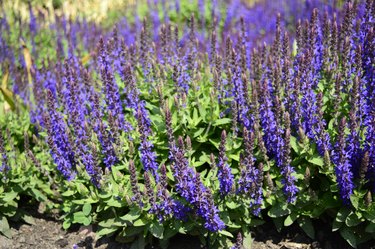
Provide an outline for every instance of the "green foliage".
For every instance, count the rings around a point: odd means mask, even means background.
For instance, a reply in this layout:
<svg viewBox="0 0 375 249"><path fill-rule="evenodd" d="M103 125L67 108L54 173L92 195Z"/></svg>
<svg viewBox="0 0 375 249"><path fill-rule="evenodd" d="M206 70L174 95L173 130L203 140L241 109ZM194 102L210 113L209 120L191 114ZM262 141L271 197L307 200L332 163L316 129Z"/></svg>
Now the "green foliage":
<svg viewBox="0 0 375 249"><path fill-rule="evenodd" d="M33 128L29 123L27 114L20 117L8 111L1 119L1 127L9 129L12 139L5 146L10 156L11 169L1 181L0 192L0 232L10 238L8 219L20 219L32 224L32 220L26 213L19 209L19 200L26 198L35 205L39 202L48 203L48 210L56 206L61 210L64 230L74 224L86 225L98 224L99 229L97 233L98 237L114 235L118 241L132 242L135 249L152 242L155 237L165 244L177 233L197 235L201 237L203 243L226 247L231 246L238 231L246 235L252 227L263 224L262 218L267 216L273 219L274 223L279 230L296 223L302 228L309 237L315 238L314 220L327 215L333 218L332 231L339 231L343 238L353 247L374 237L375 232L375 204L365 203L366 190L356 190L351 198L351 205L343 207L338 195L333 166L324 164L324 159L319 156L314 146L309 146L310 143L291 136L292 164L296 169L296 177L299 182L300 193L295 203L287 205L281 189L281 179L273 161L265 162L264 174L269 174L274 187L264 186L264 200L260 217L254 217L249 208L250 199L233 193L223 199L216 195L221 217L226 225L226 229L216 234L211 234L203 229L200 221L183 223L173 217L161 225L155 216L147 212L150 208L147 199L144 195L145 206L142 210L131 201L132 195L127 157L123 157L121 162L113 166L111 171L105 171L100 188L94 187L82 165L78 165L79 176L71 182L65 181L56 172L50 156L46 151L45 134L41 132L31 144L32 151L40 164L36 165L29 160L23 146L24 141L23 130L29 133ZM217 194L218 189L217 168L211 168L210 153L217 155L220 142L219 138L221 130L230 130L232 120L228 117L220 117L221 107L206 97L207 90L204 86L188 95L186 108L180 109L170 99L166 99L171 110L174 135L183 134L191 138L191 148L188 153L190 165L200 171L204 179L204 184ZM153 140L159 158L167 158L168 154L163 111L158 105L157 95L149 94L148 89L141 89L143 95L149 98L147 105L155 134ZM238 169L239 156L242 151L243 143L241 138L229 135L227 139L227 156L235 176L241 173ZM135 130L133 144L124 143L123 153L138 158L139 154L131 152L131 147L137 146L139 138ZM139 175L139 188L144 192L143 179ZM169 170L167 174L171 185L175 180ZM263 160L260 155L254 154L259 161ZM59 188L52 191L53 184ZM137 164L139 170L143 165ZM166 93L169 86L165 85Z"/></svg>
<svg viewBox="0 0 375 249"><path fill-rule="evenodd" d="M67 229L74 224L85 225L98 224L98 237L115 235L118 241L132 243L132 248L143 248L155 238L163 245L167 245L169 239L178 233L199 236L203 244L210 244L216 247L228 248L233 245L235 235L240 231L244 236L244 245L247 249L252 240L250 233L251 228L263 224L265 218L271 218L279 231L295 223L311 238L315 238L314 221L322 217L332 218L332 230L337 231L353 247L368 240L375 238L375 205L365 189L361 188L366 182L355 182L359 187L351 197L349 204L344 205L339 198L338 189L333 165L327 163L318 153L315 146L305 137L301 139L291 135L292 165L296 170L295 177L298 181L299 194L295 203L287 204L282 189L283 185L279 170L274 161L265 159L256 147L254 156L258 162L264 163L263 174L270 177L264 180L262 211L258 217L252 215L250 207L251 198L234 193L224 197L220 196L217 175L217 169L210 159L211 154L217 156L220 143L220 135L223 130L228 131L226 154L236 180L240 174L240 155L243 151L243 140L232 133L232 115L223 115L227 107L219 104L212 93L212 74L203 69L198 73L199 87L194 84L185 101L173 99L173 83L169 76L172 72L168 71L160 83L164 104L160 103L157 87L143 84L145 80L140 69L137 74L137 81L152 123L153 134L152 138L159 162L168 163L168 147L163 104L167 105L172 112L173 135L191 139L191 146L187 153L189 165L199 172L206 187L211 189L220 212L220 217L225 223L226 229L214 234L202 228L202 220L194 218L185 223L171 216L161 225L157 217L149 212L151 208L146 195L143 176L138 175L138 184L142 193L143 208L138 207L132 200L133 195L130 184L129 159L134 159L138 173L142 171L142 167L137 149L140 142L138 131L134 130L131 135L133 142L122 136L121 161L104 172L99 189L93 185L81 162L77 166L78 175L73 181L67 181L57 173L46 144L46 134L40 131L30 144L30 150L37 160L33 161L24 146L24 131L30 136L37 127L32 126L24 108L19 108L20 114L16 115L17 99L4 85L0 89L2 93L0 100L0 127L4 137L10 136L5 145L9 160L10 170L0 178L0 233L11 238L9 220L21 220L32 224L32 218L20 206L26 204L36 205L40 202L47 204L47 210L58 207L62 215L63 228ZM41 64L44 56L56 57L53 37L47 30L43 29L36 37L36 41L43 49L36 64ZM181 4L181 15L171 12L170 20L181 24L197 11L197 6L190 5L184 0ZM333 83L324 78L318 86L324 90L324 108L332 108L332 100ZM169 188L174 195L173 187L176 183L169 166L167 172ZM335 118L331 117L328 127L330 135L335 135ZM126 117L135 127L136 122L131 111L127 110ZM148 11L146 5L140 5L138 11L142 17ZM206 6L206 22L210 24L209 6ZM7 102L13 112L4 111ZM6 72L2 72L2 78L6 80ZM119 87L124 87L117 76ZM152 187L157 190L156 184L152 181ZM343 99L349 99L344 93Z"/></svg>
<svg viewBox="0 0 375 249"><path fill-rule="evenodd" d="M48 177L48 171L54 171L52 165L47 162L44 164L34 164L38 161L32 161L23 146L24 136L23 131L28 131L29 127L28 115L18 116L11 112L5 114L0 116L0 127L6 142L4 146L8 156L8 164L9 170L2 173L0 181L0 233L8 237L12 237L9 227L9 219L15 221L22 220L27 223L34 224L32 217L22 208L28 205L38 205L38 202L43 202L50 210L54 205L52 201L55 195L51 187L52 183ZM50 159L44 152L40 152L39 157L45 156ZM35 146L36 151L39 146Z"/></svg>

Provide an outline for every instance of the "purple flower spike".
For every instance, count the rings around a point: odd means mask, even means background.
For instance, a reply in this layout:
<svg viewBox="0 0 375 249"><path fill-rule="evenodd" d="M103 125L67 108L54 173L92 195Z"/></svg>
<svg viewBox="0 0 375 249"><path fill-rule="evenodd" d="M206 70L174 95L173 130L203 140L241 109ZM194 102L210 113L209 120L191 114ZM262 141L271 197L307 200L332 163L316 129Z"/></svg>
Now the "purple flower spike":
<svg viewBox="0 0 375 249"><path fill-rule="evenodd" d="M4 141L1 131L0 133L0 152L2 160L1 161L0 171L2 175L5 175L8 170L10 170L10 167L8 165L8 158L6 152L4 148Z"/></svg>
<svg viewBox="0 0 375 249"><path fill-rule="evenodd" d="M337 180L339 186L341 198L345 204L350 204L350 197L353 192L354 187L353 180L353 174L351 170L351 167L346 149L347 146L346 141L345 129L346 127L346 119L342 118L339 125L339 129L337 137L337 141L333 153L332 158L335 165L335 169Z"/></svg>
<svg viewBox="0 0 375 249"><path fill-rule="evenodd" d="M218 215L219 211L215 205L213 201L213 197L210 189L206 188L201 181L199 174L189 167L189 163L185 156L184 143L182 137L179 137L178 142L178 146L172 152L171 159L172 157L172 168L173 172L176 182L176 189L179 194L192 206L194 211L204 220L204 227L212 232L216 232L225 228L225 225Z"/></svg>
<svg viewBox="0 0 375 249"><path fill-rule="evenodd" d="M219 161L217 165L218 169L218 178L220 182L220 192L222 196L224 196L228 194L232 191L234 178L232 172L231 174L231 169L227 163L228 159L225 154L226 154L226 150L225 146L226 142L226 134L225 130L223 130L221 136L221 141L219 151Z"/></svg>
<svg viewBox="0 0 375 249"><path fill-rule="evenodd" d="M153 150L153 145L149 139L148 138L149 132L147 124L145 124L144 113L141 112L146 110L140 108L138 109L137 118L138 124L141 142L139 149L140 151L141 157L141 161L146 171L151 171L157 182L159 178L157 172L159 166L156 160L156 154Z"/></svg>
<svg viewBox="0 0 375 249"><path fill-rule="evenodd" d="M54 161L57 165L57 169L61 172L66 179L71 180L75 177L75 164L76 166L75 155L71 142L67 133L67 126L63 119L61 115L56 109L55 99L52 92L49 90L47 90L47 96L48 114L45 114L45 121L47 129L48 137L48 143L50 147L52 156Z"/></svg>
<svg viewBox="0 0 375 249"><path fill-rule="evenodd" d="M241 168L241 174L240 178L238 182L238 188L237 192L247 195L251 198L250 207L254 215L258 216L260 213L263 200L263 192L262 188L263 182L263 165L264 164L260 163L257 169L254 164L255 158L253 157L253 153L255 137L254 133L248 131L245 126L243 131L244 147L244 151L241 157L241 162L240 160Z"/></svg>

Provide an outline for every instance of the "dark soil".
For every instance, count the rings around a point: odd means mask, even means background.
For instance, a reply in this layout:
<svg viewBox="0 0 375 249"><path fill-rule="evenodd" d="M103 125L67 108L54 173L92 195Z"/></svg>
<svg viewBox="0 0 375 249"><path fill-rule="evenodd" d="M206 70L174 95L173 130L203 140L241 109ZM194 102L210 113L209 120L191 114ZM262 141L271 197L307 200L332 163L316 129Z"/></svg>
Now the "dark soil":
<svg viewBox="0 0 375 249"><path fill-rule="evenodd" d="M62 229L62 223L53 217L44 215L37 212L29 212L34 216L35 224L30 224L10 222L12 229L12 233L13 237L10 239L0 235L0 249L60 249L97 248L102 249L106 248L111 249L130 248L130 244L123 244L116 242L114 238L105 238L97 240L95 234L95 230L91 226L85 227L75 227L67 232ZM253 236L254 241L251 249L345 249L351 247L342 239L338 233L332 233L329 226L325 224L317 222L314 224L316 231L317 240L312 240L296 225L285 228L279 233L276 229L272 222L268 221L264 225L254 228ZM171 239L169 248L176 249L188 249L203 248L198 238L189 236L178 235ZM375 249L375 242L357 247L361 249ZM148 249L155 249L160 248L157 246L149 246Z"/></svg>

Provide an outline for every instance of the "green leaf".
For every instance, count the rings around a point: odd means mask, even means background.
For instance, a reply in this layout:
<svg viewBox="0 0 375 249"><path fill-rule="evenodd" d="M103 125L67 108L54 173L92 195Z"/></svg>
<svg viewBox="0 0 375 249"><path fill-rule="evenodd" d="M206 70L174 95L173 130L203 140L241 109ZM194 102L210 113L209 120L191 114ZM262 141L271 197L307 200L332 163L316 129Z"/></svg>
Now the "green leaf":
<svg viewBox="0 0 375 249"><path fill-rule="evenodd" d="M110 219L106 219L100 222L99 223L98 225L102 227L106 227L117 226L117 227L126 226L126 224L125 224L118 218L112 218Z"/></svg>
<svg viewBox="0 0 375 249"><path fill-rule="evenodd" d="M68 190L64 192L60 195L67 197L71 196L75 194L75 191L71 190Z"/></svg>
<svg viewBox="0 0 375 249"><path fill-rule="evenodd" d="M365 218L373 223L375 223L375 210L373 209L368 212L366 212L363 214Z"/></svg>
<svg viewBox="0 0 375 249"><path fill-rule="evenodd" d="M349 227L357 226L357 225L361 223L361 221L358 217L354 212L351 212L347 217L345 221L345 224Z"/></svg>
<svg viewBox="0 0 375 249"><path fill-rule="evenodd" d="M307 161L311 163L319 166L322 167L324 166L324 162L323 158L317 155L314 155L308 159L309 160Z"/></svg>
<svg viewBox="0 0 375 249"><path fill-rule="evenodd" d="M288 207L286 203L278 203L270 209L268 213L268 215L272 218L276 218L281 217L287 215L288 215L292 212L291 211Z"/></svg>
<svg viewBox="0 0 375 249"><path fill-rule="evenodd" d="M161 239L163 239L163 235L164 229L163 224L162 226L159 222L155 221L156 222L151 223L149 230L154 237Z"/></svg>
<svg viewBox="0 0 375 249"><path fill-rule="evenodd" d="M194 108L193 111L193 115L192 122L193 120L192 126L195 127L197 126L202 119L202 117L199 117L198 113L198 109L196 108Z"/></svg>
<svg viewBox="0 0 375 249"><path fill-rule="evenodd" d="M335 129L333 127L336 119L334 118L333 118L329 121L328 126L328 130L331 131Z"/></svg>
<svg viewBox="0 0 375 249"><path fill-rule="evenodd" d="M358 209L359 203L359 197L355 195L351 195L350 198L350 200L352 204L355 209Z"/></svg>
<svg viewBox="0 0 375 249"><path fill-rule="evenodd" d="M300 216L295 213L291 213L289 216L288 215L284 221L284 226L289 226L293 224L295 220Z"/></svg>
<svg viewBox="0 0 375 249"><path fill-rule="evenodd" d="M5 100L8 104L10 106L11 110L15 110L15 105L14 96L15 96L11 90L10 92L10 90L3 87L0 87L0 90L3 95Z"/></svg>
<svg viewBox="0 0 375 249"><path fill-rule="evenodd" d="M82 195L83 196L88 196L90 192L87 187L83 184L81 183L77 183L77 189L78 193Z"/></svg>
<svg viewBox="0 0 375 249"><path fill-rule="evenodd" d="M332 226L332 231L335 232L333 231L338 231L342 226L344 223L342 222L340 222L336 220L334 220Z"/></svg>
<svg viewBox="0 0 375 249"><path fill-rule="evenodd" d="M272 219L278 232L281 232L281 230L283 227L283 218L281 217L276 218Z"/></svg>
<svg viewBox="0 0 375 249"><path fill-rule="evenodd" d="M171 227L167 227L164 232L163 235L164 240L167 240L177 234L178 231L177 228L170 226Z"/></svg>
<svg viewBox="0 0 375 249"><path fill-rule="evenodd" d="M125 204L124 202L115 198L110 198L112 199L108 199L110 200L106 202L108 206L115 207L119 207L119 208L124 206Z"/></svg>
<svg viewBox="0 0 375 249"><path fill-rule="evenodd" d="M2 199L2 201L6 203L14 200L18 195L18 193L13 191L11 192L6 192L5 196Z"/></svg>
<svg viewBox="0 0 375 249"><path fill-rule="evenodd" d="M115 167L117 166L115 166L111 167L111 168L113 179L116 181L114 182L118 182L119 178L120 174L121 175L120 171Z"/></svg>
<svg viewBox="0 0 375 249"><path fill-rule="evenodd" d="M298 219L298 223L299 225L310 238L314 239L315 237L315 230L311 221L311 219L306 217L301 217L303 218Z"/></svg>
<svg viewBox="0 0 375 249"><path fill-rule="evenodd" d="M240 204L233 201L228 201L227 203L226 201L226 206L230 209L235 209L240 206Z"/></svg>
<svg viewBox="0 0 375 249"><path fill-rule="evenodd" d="M337 184L330 185L330 192L334 193L338 192L338 184L336 183Z"/></svg>
<svg viewBox="0 0 375 249"><path fill-rule="evenodd" d="M83 204L87 203L87 199L76 199L72 200L72 203L80 205L85 205Z"/></svg>
<svg viewBox="0 0 375 249"><path fill-rule="evenodd" d="M336 221L341 222L345 222L346 219L350 212L351 211L347 208L344 207L342 208L338 211L336 218Z"/></svg>
<svg viewBox="0 0 375 249"><path fill-rule="evenodd" d="M37 189L32 188L31 190L34 195L35 199L40 202L43 202L48 200L48 199L42 192Z"/></svg>
<svg viewBox="0 0 375 249"><path fill-rule="evenodd" d="M73 214L73 223L78 223L82 224L86 221L87 217L86 216L83 212L79 211L81 212L77 212Z"/></svg>
<svg viewBox="0 0 375 249"><path fill-rule="evenodd" d="M226 223L227 227L230 228L238 229L241 228L241 225L231 222L230 223Z"/></svg>
<svg viewBox="0 0 375 249"><path fill-rule="evenodd" d="M4 68L2 75L3 73L3 75L1 87L6 89L8 84L9 74L9 65L5 67Z"/></svg>
<svg viewBox="0 0 375 249"><path fill-rule="evenodd" d="M212 125L215 126L217 126L231 123L233 121L229 118L221 118L223 119L218 119L214 121Z"/></svg>
<svg viewBox="0 0 375 249"><path fill-rule="evenodd" d="M325 193L326 192L322 197L322 203L325 209L334 208L340 207L341 205L339 201L339 199L333 197L333 194L326 190L329 190L327 189L324 190L322 189Z"/></svg>
<svg viewBox="0 0 375 249"><path fill-rule="evenodd" d="M143 235L139 235L141 236L138 236L137 240L132 243L134 244L132 244L130 249L144 249L146 244L145 245L145 241Z"/></svg>
<svg viewBox="0 0 375 249"><path fill-rule="evenodd" d="M138 227L130 226L131 227L126 227L124 233L127 237L134 236L139 234L143 234L144 230L144 227L142 226Z"/></svg>
<svg viewBox="0 0 375 249"><path fill-rule="evenodd" d="M0 214L4 215L5 216L11 217L15 215L16 214L18 209L17 208L17 202L11 201L13 202L8 203L7 206L4 206L0 205Z"/></svg>
<svg viewBox="0 0 375 249"><path fill-rule="evenodd" d="M98 236L100 238L106 235L109 235L117 231L115 230L118 230L118 227L111 227L107 228L108 227L104 228L99 228L99 230L96 234L96 236Z"/></svg>
<svg viewBox="0 0 375 249"><path fill-rule="evenodd" d="M206 163L207 162L199 161L194 161L196 162L192 162L191 165L194 167L198 167Z"/></svg>
<svg viewBox="0 0 375 249"><path fill-rule="evenodd" d="M126 236L125 231L125 229L121 229L123 230L121 231L117 234L115 239L117 243L118 242L124 244L128 244L134 241L134 236Z"/></svg>
<svg viewBox="0 0 375 249"><path fill-rule="evenodd" d="M235 161L239 162L240 160L240 155L238 154L231 154L230 153L229 158L234 160Z"/></svg>
<svg viewBox="0 0 375 249"><path fill-rule="evenodd" d="M68 220L64 220L63 225L63 229L67 230L71 225L71 220L70 219Z"/></svg>
<svg viewBox="0 0 375 249"><path fill-rule="evenodd" d="M203 133L205 129L204 128L200 128L194 132L192 137L195 138L199 136Z"/></svg>
<svg viewBox="0 0 375 249"><path fill-rule="evenodd" d="M262 225L266 222L264 220L252 218L250 222L250 226L253 227L260 226L258 225Z"/></svg>
<svg viewBox="0 0 375 249"><path fill-rule="evenodd" d="M84 214L84 215L88 216L91 212L92 208L91 204L87 203L85 203L82 209L82 211Z"/></svg>
<svg viewBox="0 0 375 249"><path fill-rule="evenodd" d="M22 220L23 220L27 223L32 225L36 225L35 221L33 217L29 215L24 213L22 216Z"/></svg>
<svg viewBox="0 0 375 249"><path fill-rule="evenodd" d="M369 233L374 233L375 231L375 223L371 223L367 225L365 229L366 232Z"/></svg>
<svg viewBox="0 0 375 249"><path fill-rule="evenodd" d="M207 116L207 112L205 108L205 106L199 106L199 111L201 117L203 117L201 118L205 120L206 116Z"/></svg>
<svg viewBox="0 0 375 249"><path fill-rule="evenodd" d="M220 230L219 233L228 237L233 238L235 237L229 232L225 230Z"/></svg>
<svg viewBox="0 0 375 249"><path fill-rule="evenodd" d="M122 220L131 222L139 218L140 216L140 214L138 210L132 209L134 210L132 210L127 214L119 218Z"/></svg>
<svg viewBox="0 0 375 249"><path fill-rule="evenodd" d="M248 233L243 239L243 245L244 249L250 249L252 248L253 240L251 234L252 233Z"/></svg>
<svg viewBox="0 0 375 249"><path fill-rule="evenodd" d="M220 139L214 138L213 139L209 139L209 140L211 143L212 144L218 149L219 149L220 141Z"/></svg>
<svg viewBox="0 0 375 249"><path fill-rule="evenodd" d="M142 218L137 220L132 224L137 227L146 225L147 223L148 222L144 219Z"/></svg>
<svg viewBox="0 0 375 249"><path fill-rule="evenodd" d="M85 218L82 223L85 227L86 226L90 225L92 220L91 217L85 217Z"/></svg>
<svg viewBox="0 0 375 249"><path fill-rule="evenodd" d="M300 146L296 137L292 136L290 138L290 144L293 150L298 154L300 154L300 153L302 150L301 146Z"/></svg>
<svg viewBox="0 0 375 249"><path fill-rule="evenodd" d="M357 239L356 235L352 232L352 230L346 227L343 227L340 231L341 236L354 248L357 248Z"/></svg>
<svg viewBox="0 0 375 249"><path fill-rule="evenodd" d="M1 233L8 238L11 238L12 236L11 229L10 229L8 221L6 217L4 216L0 216L0 233Z"/></svg>
<svg viewBox="0 0 375 249"><path fill-rule="evenodd" d="M102 192L104 193L100 193L99 192L98 197L102 199L106 199L112 196L112 193L108 192Z"/></svg>

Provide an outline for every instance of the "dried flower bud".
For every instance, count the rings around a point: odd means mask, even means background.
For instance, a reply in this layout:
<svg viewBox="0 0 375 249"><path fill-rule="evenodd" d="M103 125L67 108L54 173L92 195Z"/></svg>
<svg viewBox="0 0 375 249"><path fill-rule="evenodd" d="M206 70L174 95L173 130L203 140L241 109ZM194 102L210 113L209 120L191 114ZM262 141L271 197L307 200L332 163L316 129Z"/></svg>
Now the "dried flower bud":
<svg viewBox="0 0 375 249"><path fill-rule="evenodd" d="M303 126L299 126L298 129L298 135L300 139L300 141L303 145L307 139L308 141L308 139L303 128L301 127Z"/></svg>
<svg viewBox="0 0 375 249"><path fill-rule="evenodd" d="M353 4L350 2L352 1L347 1L346 5L345 6L345 13L340 32L341 36L341 41L345 40L345 37L351 36L351 34L353 31L353 17L354 19Z"/></svg>
<svg viewBox="0 0 375 249"><path fill-rule="evenodd" d="M216 166L215 157L213 153L211 153L210 156L210 163L211 169L214 169Z"/></svg>
<svg viewBox="0 0 375 249"><path fill-rule="evenodd" d="M367 151L366 150L365 154L364 154L361 162L359 175L361 180L364 180L366 176L367 170L368 172L369 161L370 157L369 159L369 152Z"/></svg>
<svg viewBox="0 0 375 249"><path fill-rule="evenodd" d="M174 96L174 104L178 109L180 106L180 101L179 96L175 95Z"/></svg>
<svg viewBox="0 0 375 249"><path fill-rule="evenodd" d="M145 194L148 198L150 204L153 205L155 202L155 198L153 189L151 185L151 181L149 173L146 171L144 174Z"/></svg>
<svg viewBox="0 0 375 249"><path fill-rule="evenodd" d="M269 171L267 171L266 176L267 183L267 187L272 191L273 191L274 187L273 181L269 173Z"/></svg>
<svg viewBox="0 0 375 249"><path fill-rule="evenodd" d="M302 31L303 33L302 28L302 24L300 18L297 23L296 32L296 39L298 51L299 52L301 51L303 46L304 46L303 44Z"/></svg>
<svg viewBox="0 0 375 249"><path fill-rule="evenodd" d="M30 149L29 137L27 131L25 131L24 134L24 147L26 151Z"/></svg>
<svg viewBox="0 0 375 249"><path fill-rule="evenodd" d="M236 101L232 101L231 105L232 113L232 129L233 137L236 137L237 135L238 126L237 128L238 119L238 110Z"/></svg>
<svg viewBox="0 0 375 249"><path fill-rule="evenodd" d="M187 136L185 140L186 146L186 150L190 152L192 151L192 145L191 140L189 136Z"/></svg>
<svg viewBox="0 0 375 249"><path fill-rule="evenodd" d="M165 188L167 187L167 180L168 182L167 174L167 170L165 164L163 163L160 168L161 168L161 172L160 181L161 186Z"/></svg>
<svg viewBox="0 0 375 249"><path fill-rule="evenodd" d="M372 194L370 190L366 193L365 200L365 202L366 206L370 206L371 205L373 200L372 199Z"/></svg>
<svg viewBox="0 0 375 249"><path fill-rule="evenodd" d="M211 47L210 54L211 64L214 65L215 65L216 61L216 45L217 41L216 32L213 28L213 30L211 34Z"/></svg>
<svg viewBox="0 0 375 249"><path fill-rule="evenodd" d="M137 174L135 166L133 160L130 160L129 163L130 179L133 195L132 199L131 200L135 203L139 205L141 205L141 196L138 184ZM108 169L107 167L106 170Z"/></svg>
<svg viewBox="0 0 375 249"><path fill-rule="evenodd" d="M331 165L330 155L328 150L327 149L324 153L324 159L323 157L324 163L324 167L327 171L330 167Z"/></svg>
<svg viewBox="0 0 375 249"><path fill-rule="evenodd" d="M304 178L305 183L308 185L310 180L310 178L311 176L309 167L306 167Z"/></svg>
<svg viewBox="0 0 375 249"><path fill-rule="evenodd" d="M178 143L177 144L179 148L183 151L185 151L185 147L184 143L183 138L184 137L180 136L178 138Z"/></svg>

